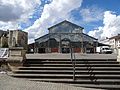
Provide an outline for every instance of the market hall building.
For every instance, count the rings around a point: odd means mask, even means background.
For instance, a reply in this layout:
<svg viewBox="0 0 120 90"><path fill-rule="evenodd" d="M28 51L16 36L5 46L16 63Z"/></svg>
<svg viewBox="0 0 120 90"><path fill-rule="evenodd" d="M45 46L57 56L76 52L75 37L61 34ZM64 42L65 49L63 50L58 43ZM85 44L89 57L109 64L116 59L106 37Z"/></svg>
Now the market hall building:
<svg viewBox="0 0 120 90"><path fill-rule="evenodd" d="M98 43L98 40L95 38L88 35L84 33L83 34L83 30L84 28L75 24L65 20L65 21L59 23L49 28L48 27L49 33L43 36L36 39L35 40L35 46L34 44L35 52L38 53L70 53L71 49L74 53L92 53L96 52L96 47Z"/></svg>

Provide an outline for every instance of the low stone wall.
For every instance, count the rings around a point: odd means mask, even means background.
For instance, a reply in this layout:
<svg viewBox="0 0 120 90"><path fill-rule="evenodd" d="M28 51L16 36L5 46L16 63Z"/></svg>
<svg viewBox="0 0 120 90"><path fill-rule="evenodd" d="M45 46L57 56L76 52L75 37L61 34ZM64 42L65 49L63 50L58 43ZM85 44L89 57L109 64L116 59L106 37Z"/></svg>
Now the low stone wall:
<svg viewBox="0 0 120 90"><path fill-rule="evenodd" d="M0 72L3 71L9 71L11 69L9 69L7 61L4 59L1 60L0 58Z"/></svg>
<svg viewBox="0 0 120 90"><path fill-rule="evenodd" d="M13 48L9 48L9 56L7 60L8 64L11 69L12 70L16 69L21 66L23 66L24 61L26 60L26 55L25 57L26 53L26 50L23 49L23 47L11 47Z"/></svg>

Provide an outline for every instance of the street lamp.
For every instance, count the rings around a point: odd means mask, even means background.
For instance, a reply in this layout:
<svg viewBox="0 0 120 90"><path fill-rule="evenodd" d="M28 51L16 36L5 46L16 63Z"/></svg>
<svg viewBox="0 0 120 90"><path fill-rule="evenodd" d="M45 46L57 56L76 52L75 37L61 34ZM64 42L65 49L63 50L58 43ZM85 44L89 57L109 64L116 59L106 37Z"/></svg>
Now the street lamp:
<svg viewBox="0 0 120 90"><path fill-rule="evenodd" d="M75 55L74 57L74 61L73 58L73 54L74 52L72 44L72 40L70 40L70 48L71 58L73 69L73 81L75 81ZM71 37L73 36L72 34Z"/></svg>

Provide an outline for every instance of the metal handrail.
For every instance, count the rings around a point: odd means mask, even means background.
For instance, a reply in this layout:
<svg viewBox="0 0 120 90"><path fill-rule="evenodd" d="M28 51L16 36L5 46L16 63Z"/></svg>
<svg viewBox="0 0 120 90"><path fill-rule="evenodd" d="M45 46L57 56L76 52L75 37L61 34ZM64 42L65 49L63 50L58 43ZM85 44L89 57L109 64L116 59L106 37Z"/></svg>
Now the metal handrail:
<svg viewBox="0 0 120 90"><path fill-rule="evenodd" d="M75 76L76 72L75 74L76 68L75 70L76 62L75 53L73 51L74 57L73 68L74 69L73 72L73 79L75 82Z"/></svg>
<svg viewBox="0 0 120 90"><path fill-rule="evenodd" d="M75 81L75 62L76 64L75 53L73 51L72 46L71 48L71 60L73 68L73 81ZM74 61L73 58L73 52L74 54Z"/></svg>

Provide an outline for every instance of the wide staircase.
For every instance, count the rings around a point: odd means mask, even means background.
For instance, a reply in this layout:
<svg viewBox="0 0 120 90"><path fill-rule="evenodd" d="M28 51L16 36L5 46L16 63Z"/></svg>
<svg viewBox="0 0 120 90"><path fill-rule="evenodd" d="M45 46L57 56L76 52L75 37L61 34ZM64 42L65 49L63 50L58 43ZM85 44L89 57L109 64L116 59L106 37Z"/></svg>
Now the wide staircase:
<svg viewBox="0 0 120 90"><path fill-rule="evenodd" d="M116 89L120 90L120 66L119 62L116 61L116 59L38 59L34 59L30 58L32 59L27 59L23 67L19 67L19 69L12 72L14 73L10 75L19 78L26 78L30 80L48 82L61 83L65 83L77 86L89 88L107 89L110 90L110 89L114 90Z"/></svg>

